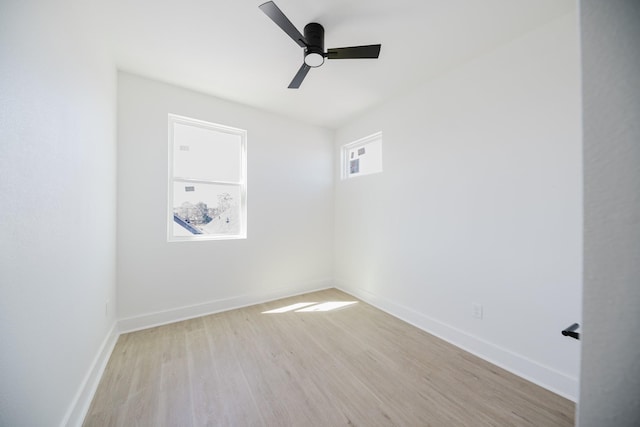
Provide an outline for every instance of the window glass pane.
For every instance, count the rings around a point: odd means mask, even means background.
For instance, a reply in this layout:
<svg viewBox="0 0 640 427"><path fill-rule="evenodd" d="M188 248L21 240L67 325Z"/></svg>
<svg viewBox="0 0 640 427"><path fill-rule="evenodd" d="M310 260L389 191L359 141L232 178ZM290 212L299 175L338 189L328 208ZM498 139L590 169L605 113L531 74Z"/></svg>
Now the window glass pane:
<svg viewBox="0 0 640 427"><path fill-rule="evenodd" d="M241 180L242 136L192 125L187 125L179 123L173 123L173 176L177 177L210 181L234 182L239 183Z"/></svg>
<svg viewBox="0 0 640 427"><path fill-rule="evenodd" d="M242 214L241 185L206 184L181 181L173 181L173 236L188 236L214 234L231 235L241 234Z"/></svg>

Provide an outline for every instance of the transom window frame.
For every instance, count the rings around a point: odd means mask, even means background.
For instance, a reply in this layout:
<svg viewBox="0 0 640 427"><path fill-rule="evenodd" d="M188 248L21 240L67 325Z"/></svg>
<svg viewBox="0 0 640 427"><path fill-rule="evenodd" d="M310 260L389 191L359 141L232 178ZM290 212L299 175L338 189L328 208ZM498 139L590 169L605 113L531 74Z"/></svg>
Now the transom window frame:
<svg viewBox="0 0 640 427"><path fill-rule="evenodd" d="M170 113L168 113L168 169L167 192L167 242L202 241L234 240L247 238L247 130ZM177 236L173 234L174 218L174 185L176 181L185 183L226 185L239 187L240 197L240 231L236 234L196 234L188 236ZM190 177L174 177L174 150L177 144L174 140L174 132L175 124L187 125L232 135L240 137L241 144L240 177L239 181L221 181L201 179Z"/></svg>
<svg viewBox="0 0 640 427"><path fill-rule="evenodd" d="M341 172L340 176L341 180L347 180L359 177L366 176L383 172L382 161L382 130L375 133L364 137L352 142L342 145L341 150ZM379 169L368 173L351 173L351 160L349 154L352 150L366 147L367 146L377 141L380 141L380 162Z"/></svg>

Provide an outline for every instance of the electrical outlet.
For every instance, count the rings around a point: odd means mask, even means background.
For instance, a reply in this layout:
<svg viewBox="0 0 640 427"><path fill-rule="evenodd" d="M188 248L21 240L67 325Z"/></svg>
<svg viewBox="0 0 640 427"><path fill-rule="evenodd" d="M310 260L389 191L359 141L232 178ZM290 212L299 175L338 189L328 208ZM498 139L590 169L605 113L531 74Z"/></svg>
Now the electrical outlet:
<svg viewBox="0 0 640 427"><path fill-rule="evenodd" d="M478 319L482 319L483 317L483 306L479 303L472 303L472 314L474 318Z"/></svg>

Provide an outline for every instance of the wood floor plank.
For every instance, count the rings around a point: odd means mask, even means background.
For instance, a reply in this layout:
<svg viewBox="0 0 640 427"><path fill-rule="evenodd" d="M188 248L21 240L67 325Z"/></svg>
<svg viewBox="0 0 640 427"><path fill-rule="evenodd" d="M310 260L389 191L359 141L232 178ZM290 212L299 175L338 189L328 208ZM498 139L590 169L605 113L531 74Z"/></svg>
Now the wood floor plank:
<svg viewBox="0 0 640 427"><path fill-rule="evenodd" d="M85 420L84 426L336 426L341 425L386 426L573 426L575 404L520 378L335 289L329 289L123 335L119 339ZM323 311L323 302L354 302L341 308ZM283 310L297 303L298 310Z"/></svg>
<svg viewBox="0 0 640 427"><path fill-rule="evenodd" d="M211 385L208 392L212 393L213 405L212 413L206 425L230 426L234 425L243 426L265 426L263 418L256 404L244 373L236 356L232 350L233 344L236 338L232 330L228 325L225 319L226 313L204 317L207 340L212 358L210 362L213 366L215 371L215 380Z"/></svg>

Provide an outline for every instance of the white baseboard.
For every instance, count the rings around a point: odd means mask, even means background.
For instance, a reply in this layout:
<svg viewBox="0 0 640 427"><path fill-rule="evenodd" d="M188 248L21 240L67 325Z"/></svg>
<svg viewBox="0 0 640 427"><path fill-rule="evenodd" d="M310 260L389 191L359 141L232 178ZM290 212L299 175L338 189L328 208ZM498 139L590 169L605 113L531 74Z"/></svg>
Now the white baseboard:
<svg viewBox="0 0 640 427"><path fill-rule="evenodd" d="M247 294L230 298L216 300L194 305L181 307L125 318L119 320L118 329L123 333L131 332L198 317L266 302L278 299L326 289L333 287L333 279L323 279L299 285L290 286L267 292Z"/></svg>
<svg viewBox="0 0 640 427"><path fill-rule="evenodd" d="M84 421L86 415L105 369L119 336L116 322L114 322L112 327L105 338L89 369L64 418L60 425L62 427L80 427Z"/></svg>
<svg viewBox="0 0 640 427"><path fill-rule="evenodd" d="M414 310L381 297L362 289L344 286L337 281L336 288L348 293L387 313L431 334L512 373L557 394L575 402L577 401L579 390L579 380L518 354L437 320Z"/></svg>

